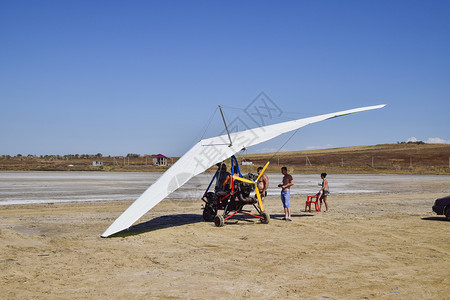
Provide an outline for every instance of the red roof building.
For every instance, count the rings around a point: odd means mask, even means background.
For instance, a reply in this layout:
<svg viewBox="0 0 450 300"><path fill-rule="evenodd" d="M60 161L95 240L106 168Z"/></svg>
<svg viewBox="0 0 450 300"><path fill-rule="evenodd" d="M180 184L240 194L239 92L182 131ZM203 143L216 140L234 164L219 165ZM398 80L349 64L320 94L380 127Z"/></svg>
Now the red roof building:
<svg viewBox="0 0 450 300"><path fill-rule="evenodd" d="M152 157L153 159L153 164L163 166L167 166L168 164L168 158L165 156L161 154L157 154Z"/></svg>

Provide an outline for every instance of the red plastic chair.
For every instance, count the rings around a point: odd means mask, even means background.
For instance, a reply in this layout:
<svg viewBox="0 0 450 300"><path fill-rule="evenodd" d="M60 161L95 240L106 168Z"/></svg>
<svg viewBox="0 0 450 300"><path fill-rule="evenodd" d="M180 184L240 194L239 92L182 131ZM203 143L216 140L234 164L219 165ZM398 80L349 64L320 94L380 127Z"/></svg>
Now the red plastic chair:
<svg viewBox="0 0 450 300"><path fill-rule="evenodd" d="M315 205L315 209L316 211L320 211L319 200L320 193L310 196L307 196L306 206L309 207L309 212L311 212L311 204L314 203Z"/></svg>

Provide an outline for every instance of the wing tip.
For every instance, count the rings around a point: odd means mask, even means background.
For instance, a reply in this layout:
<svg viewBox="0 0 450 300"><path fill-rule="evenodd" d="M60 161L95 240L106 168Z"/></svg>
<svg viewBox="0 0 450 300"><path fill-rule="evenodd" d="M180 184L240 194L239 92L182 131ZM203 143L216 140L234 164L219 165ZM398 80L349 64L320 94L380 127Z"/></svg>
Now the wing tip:
<svg viewBox="0 0 450 300"><path fill-rule="evenodd" d="M375 105L366 107L364 108L373 109L377 109L385 107L387 104L378 104L380 105Z"/></svg>
<svg viewBox="0 0 450 300"><path fill-rule="evenodd" d="M104 231L101 235L102 238L106 238L120 231L119 229L119 231L111 229L111 225L107 230Z"/></svg>

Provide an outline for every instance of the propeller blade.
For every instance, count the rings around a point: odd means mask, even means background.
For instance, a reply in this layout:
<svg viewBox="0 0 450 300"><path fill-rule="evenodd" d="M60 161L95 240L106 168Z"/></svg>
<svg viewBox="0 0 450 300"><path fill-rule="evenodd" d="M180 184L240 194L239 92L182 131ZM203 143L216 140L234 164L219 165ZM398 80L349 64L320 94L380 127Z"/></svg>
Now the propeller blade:
<svg viewBox="0 0 450 300"><path fill-rule="evenodd" d="M256 180L257 183L258 181L265 171L268 166L270 162L271 161L268 161L259 175Z"/></svg>
<svg viewBox="0 0 450 300"><path fill-rule="evenodd" d="M236 175L234 175L233 178L237 180L252 184L254 184L256 183L252 181L245 178L240 177Z"/></svg>
<svg viewBox="0 0 450 300"><path fill-rule="evenodd" d="M261 211L264 211L264 207L263 206L261 197L259 191L258 187L257 187L255 183L255 189L259 204Z"/></svg>

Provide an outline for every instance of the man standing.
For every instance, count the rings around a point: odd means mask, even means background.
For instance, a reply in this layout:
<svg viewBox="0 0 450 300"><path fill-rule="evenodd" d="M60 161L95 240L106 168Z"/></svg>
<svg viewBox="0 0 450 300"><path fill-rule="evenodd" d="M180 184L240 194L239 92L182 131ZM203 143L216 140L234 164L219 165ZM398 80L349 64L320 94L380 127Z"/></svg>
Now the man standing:
<svg viewBox="0 0 450 300"><path fill-rule="evenodd" d="M267 191L269 184L268 176L265 174L263 174L259 179L257 183L258 189L260 193L262 203L263 203L265 198L267 195ZM258 167L257 171L258 175L260 174L263 169L263 167Z"/></svg>
<svg viewBox="0 0 450 300"><path fill-rule="evenodd" d="M289 200L290 196L290 187L295 184L291 175L287 173L287 168L282 166L281 171L284 176L281 184L277 185L282 189L281 192L281 199L283 204L285 215L286 216L282 219L288 221L292 221L291 218L291 213Z"/></svg>

